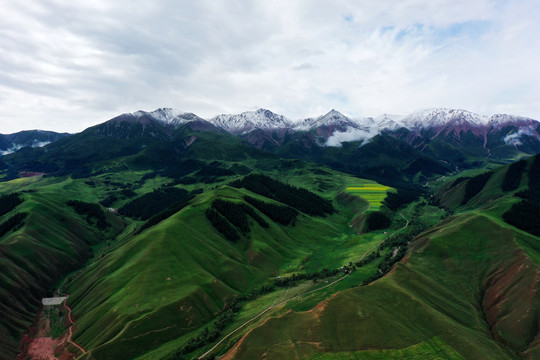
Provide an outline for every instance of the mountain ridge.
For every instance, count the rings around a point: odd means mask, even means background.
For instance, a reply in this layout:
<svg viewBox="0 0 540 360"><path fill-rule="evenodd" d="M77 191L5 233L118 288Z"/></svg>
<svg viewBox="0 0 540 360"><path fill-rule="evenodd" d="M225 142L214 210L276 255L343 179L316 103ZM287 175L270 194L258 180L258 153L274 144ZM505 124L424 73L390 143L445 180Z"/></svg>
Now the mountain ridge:
<svg viewBox="0 0 540 360"><path fill-rule="evenodd" d="M521 145L521 138L525 136L533 137L540 142L540 121L528 117L506 114L495 114L490 116L480 115L464 109L432 108L409 114L405 116L383 114L376 117L355 118L349 117L334 109L323 115L293 121L284 116L262 108L255 111L248 111L238 114L223 114L207 119L202 118L192 113L187 113L167 108L160 108L151 112L139 111L129 114L137 117L150 116L163 123L176 126L196 120L201 121L206 121L236 136L245 136L254 131L288 133L314 131L315 135L325 140L336 133L343 133L355 130L361 130L366 132L370 138L383 132L394 132L404 128L417 134L430 128L435 130L431 135L432 140L441 134L471 132L480 138L498 132L505 127L512 126L516 128L505 135L505 141L509 145L517 146ZM362 133L357 139L366 140L366 134ZM348 137L348 141L354 141L354 137ZM259 139L250 142L259 143Z"/></svg>
<svg viewBox="0 0 540 360"><path fill-rule="evenodd" d="M335 142L326 143L327 139L337 133L345 133L357 130L365 131L356 137L348 136L346 141L366 140L375 136L384 132L394 133L404 128L416 134L431 129L430 138L432 139L442 134L470 132L479 137L485 137L489 134L496 133L507 127L514 127L502 137L507 145L516 146L522 145L521 137L531 137L540 142L540 122L532 118L508 114L495 114L490 116L480 115L464 109L432 108L412 113L404 116L384 114L374 117L355 118L349 117L334 109L323 115L293 121L284 116L263 108L253 111L248 111L237 114L222 114L206 119L190 112L181 111L170 108L159 108L152 111L139 110L135 112L121 114L97 126L110 122L116 123L123 122L133 122L149 124L153 119L160 124L175 127L194 122L204 124L203 128L209 128L213 126L236 136L245 137L252 132L257 131L267 137L273 133L279 134L278 138L290 133L307 132L312 132L322 140L323 145L334 146ZM259 144L261 140L251 135L252 140L247 142ZM6 154L8 150L0 146L0 150ZM41 130L34 131L44 133L54 133ZM23 144L24 147L32 144Z"/></svg>

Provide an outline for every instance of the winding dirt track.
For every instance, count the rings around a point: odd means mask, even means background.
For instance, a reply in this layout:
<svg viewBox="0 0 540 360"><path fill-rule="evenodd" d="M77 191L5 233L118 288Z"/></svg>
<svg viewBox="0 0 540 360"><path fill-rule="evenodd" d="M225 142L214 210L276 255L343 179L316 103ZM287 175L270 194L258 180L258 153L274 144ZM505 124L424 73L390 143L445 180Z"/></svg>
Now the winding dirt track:
<svg viewBox="0 0 540 360"><path fill-rule="evenodd" d="M303 296L311 294L329 287L343 280L352 274L349 272L348 274L323 287L312 290L306 292L292 297L286 300L282 301L277 304L273 304L261 312L238 327L227 335L206 352L197 358L201 360L207 356L228 338L248 324L253 321L260 317L267 312L272 309L283 305L292 300ZM409 220L407 219L400 213L399 215L406 220L406 224L401 228L392 233L387 237L391 237L403 230L409 225ZM380 245L385 239L380 242L365 252L357 261L361 260L369 253L374 249Z"/></svg>
<svg viewBox="0 0 540 360"><path fill-rule="evenodd" d="M66 309L68 313L68 319L70 323L65 341L79 349L82 353L83 355L87 353L86 350L72 340L73 326L75 322L74 321L72 317L72 309L67 305L67 301L69 297L69 294L63 294L67 297L64 301L64 306Z"/></svg>
<svg viewBox="0 0 540 360"><path fill-rule="evenodd" d="M270 310L285 304L290 301L299 297L310 294L328 287L333 285L338 282L348 277L350 274L349 272L348 274L323 287L306 292L292 297L277 304L272 305L267 308L255 316L238 327L227 335L210 349L205 353L197 359L203 359L220 345L220 344L246 325L258 318Z"/></svg>

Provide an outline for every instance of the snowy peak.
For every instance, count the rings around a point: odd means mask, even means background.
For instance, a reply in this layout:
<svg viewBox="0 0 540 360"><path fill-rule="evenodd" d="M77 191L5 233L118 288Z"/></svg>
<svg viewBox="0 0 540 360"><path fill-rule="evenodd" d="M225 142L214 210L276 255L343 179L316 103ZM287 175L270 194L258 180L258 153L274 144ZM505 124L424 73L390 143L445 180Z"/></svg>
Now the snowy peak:
<svg viewBox="0 0 540 360"><path fill-rule="evenodd" d="M150 112L140 110L132 114L138 118L144 116L149 116L155 119L165 123L170 123L177 117L179 117L186 113L174 109L168 108L160 108Z"/></svg>
<svg viewBox="0 0 540 360"><path fill-rule="evenodd" d="M160 108L150 112L140 110L132 114L131 115L137 118L149 117L168 125L177 126L191 121L204 120L193 113L184 112L177 110L169 108Z"/></svg>
<svg viewBox="0 0 540 360"><path fill-rule="evenodd" d="M356 127L356 124L349 118L344 115L338 111L333 109L326 114L315 118L309 118L303 121L307 124L305 125L309 124L312 128L316 128L322 126L351 126Z"/></svg>
<svg viewBox="0 0 540 360"><path fill-rule="evenodd" d="M373 130L376 129L380 131L385 130L396 130L399 128L404 127L400 120L404 117L400 115L383 114L375 118L369 117L355 120L362 127L368 128Z"/></svg>
<svg viewBox="0 0 540 360"><path fill-rule="evenodd" d="M414 113L406 116L401 121L404 126L410 129L416 129L442 127L446 126L450 124L455 125L467 125L476 127L486 125L490 119L487 117L470 112L470 111L458 109L434 108Z"/></svg>
<svg viewBox="0 0 540 360"><path fill-rule="evenodd" d="M292 122L282 115L276 114L266 109L259 109L255 111L249 111L238 114L225 114L219 115L209 120L213 124L224 129L225 130L234 134L244 134L252 131L256 129L260 129L264 130L289 128L292 127Z"/></svg>
<svg viewBox="0 0 540 360"><path fill-rule="evenodd" d="M520 116L511 115L505 114L496 114L489 117L489 122L493 127L503 126L506 124L511 124L530 125L537 126L538 122L531 118Z"/></svg>

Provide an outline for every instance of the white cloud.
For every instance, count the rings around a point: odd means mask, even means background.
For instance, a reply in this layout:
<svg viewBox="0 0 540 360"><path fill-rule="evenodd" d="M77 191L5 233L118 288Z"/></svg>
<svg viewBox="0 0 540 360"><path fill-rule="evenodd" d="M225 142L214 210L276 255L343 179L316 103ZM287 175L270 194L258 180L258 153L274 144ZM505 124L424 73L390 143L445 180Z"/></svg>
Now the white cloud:
<svg viewBox="0 0 540 360"><path fill-rule="evenodd" d="M536 136L537 138L539 134L537 134L535 129L531 127L532 128L523 128L518 130L517 132L506 135L503 140L507 145L512 145L516 146L521 145L523 144L521 140L522 136L524 135L532 137Z"/></svg>
<svg viewBox="0 0 540 360"><path fill-rule="evenodd" d="M362 141L362 145L367 143L375 136L379 133L376 128L369 131L358 129L353 129L351 128L344 132L335 132L327 139L326 146L341 147L343 142Z"/></svg>
<svg viewBox="0 0 540 360"><path fill-rule="evenodd" d="M323 114L333 107L354 116L375 116L381 113L407 113L420 108L441 106L463 108L486 114L505 112L540 118L540 73L536 68L540 52L540 12L535 0L513 1L424 0L384 1L311 0L258 2L244 0L158 1L142 3L94 0L81 3L58 0L22 0L0 3L3 19L0 25L0 133L36 128L64 131L78 131L124 112L170 106L208 118L222 112L232 113L265 107L293 119Z"/></svg>
<svg viewBox="0 0 540 360"><path fill-rule="evenodd" d="M34 139L34 141L29 145L12 143L10 147L4 150L0 149L0 155L5 155L13 153L17 151L25 146L36 147L42 147L51 143L50 141L38 141Z"/></svg>

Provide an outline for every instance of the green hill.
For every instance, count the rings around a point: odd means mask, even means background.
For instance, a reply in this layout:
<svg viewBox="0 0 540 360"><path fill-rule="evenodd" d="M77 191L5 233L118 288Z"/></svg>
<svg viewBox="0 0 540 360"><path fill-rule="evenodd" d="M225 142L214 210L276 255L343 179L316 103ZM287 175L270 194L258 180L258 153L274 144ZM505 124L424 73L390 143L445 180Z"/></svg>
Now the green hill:
<svg viewBox="0 0 540 360"><path fill-rule="evenodd" d="M299 213L294 225L281 225L243 200L247 196L270 203L274 201L243 188L220 186L196 196L189 206L153 227L121 240L99 260L88 267L69 285L71 294L70 303L78 320L74 339L90 351L90 357L98 359L131 359L169 342L180 344L190 335L197 334L235 296L260 288L274 276L303 268L320 269L325 266L341 264L351 257L351 253L335 251L322 258L313 256L313 252L329 250L341 242L343 230L357 210L355 201L344 204L334 199L341 189L346 179L339 180L339 173L328 173L320 178L334 179L334 185L326 191L325 199L331 199L340 212L322 217ZM208 220L205 212L217 200L246 205L270 226L265 227L250 216L248 232L235 242L227 240ZM294 176L297 181L310 182L310 177ZM356 240L355 247L366 247Z"/></svg>
<svg viewBox="0 0 540 360"><path fill-rule="evenodd" d="M442 203L455 210L456 214L421 234L410 245L408 254L387 276L368 285L342 291L312 307L300 306L284 308L256 325L234 344L229 344L230 349L222 359L252 359L256 358L361 359L395 358L534 359L540 356L538 279L540 247L539 239L505 222L501 217L518 199L513 195L518 191L527 188L527 182L537 158L527 160L527 171L521 173L512 191L504 191L510 178L520 172L507 166L496 169L489 175L459 182L452 181L439 192Z"/></svg>
<svg viewBox="0 0 540 360"><path fill-rule="evenodd" d="M391 358L407 352L413 358L513 359L521 357L531 359L539 357L538 338L538 287L537 276L539 265L535 260L538 255L537 238L509 229L500 222L482 214L463 214L451 218L418 237L411 246L411 252L390 274L366 287L359 287L341 292L308 311L293 311L268 320L250 332L227 354L226 359L282 358L357 359ZM526 244L533 256L519 247L520 243Z"/></svg>
<svg viewBox="0 0 540 360"><path fill-rule="evenodd" d="M24 201L9 212L0 217L0 223L4 224L14 213L27 214L22 223L0 236L0 261L2 268L0 292L0 316L1 320L0 331L3 340L0 343L0 359L14 359L21 334L27 331L34 321L36 313L41 304L41 298L49 294L52 287L64 274L83 265L92 254L91 247L102 242L106 236L111 236L123 226L120 220L105 215L110 227L104 232L99 231L94 224L90 224L64 202L75 194L68 192L58 196L56 184L42 187L41 191L25 190L18 195ZM31 185L31 179L21 179L1 184L4 191Z"/></svg>

